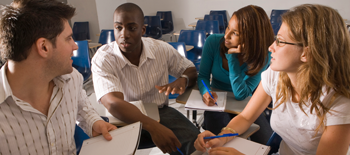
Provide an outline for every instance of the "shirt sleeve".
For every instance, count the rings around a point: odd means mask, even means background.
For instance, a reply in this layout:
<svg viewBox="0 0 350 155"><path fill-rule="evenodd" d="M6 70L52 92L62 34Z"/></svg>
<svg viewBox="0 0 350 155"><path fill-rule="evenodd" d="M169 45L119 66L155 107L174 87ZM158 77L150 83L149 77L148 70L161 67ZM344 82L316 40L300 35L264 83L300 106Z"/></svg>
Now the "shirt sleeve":
<svg viewBox="0 0 350 155"><path fill-rule="evenodd" d="M263 88L268 95L271 96L274 91L272 89L274 88L274 84L275 78L278 78L278 76L274 74L274 71L269 68L261 74L261 81Z"/></svg>
<svg viewBox="0 0 350 155"><path fill-rule="evenodd" d="M92 67L91 67L93 78L93 83L96 96L98 103L102 97L107 94L111 92L119 92L123 93L123 90L121 82L119 77L114 72L113 65L108 60L107 56L108 56L105 52L101 51L98 51L95 55L92 60Z"/></svg>
<svg viewBox="0 0 350 155"><path fill-rule="evenodd" d="M203 48L199 72L197 82L199 90L202 95L206 93L207 91L207 89L206 89L201 81L203 80L208 87L208 89L212 89L210 87L210 77L214 59L214 52L218 50L214 49L219 47L218 46L217 44L220 42L216 39L220 39L221 37L219 38L215 35L210 35L206 40L206 41Z"/></svg>
<svg viewBox="0 0 350 155"><path fill-rule="evenodd" d="M84 89L82 89L83 79L82 75L78 73L78 71L74 69L73 73L72 74L72 78L75 78L79 86L77 87L78 93L78 106L77 121L80 122L79 125L84 131L86 133L91 137L92 137L92 127L95 122L102 119L96 111L89 100Z"/></svg>
<svg viewBox="0 0 350 155"><path fill-rule="evenodd" d="M326 126L339 125L346 124L350 124L350 112L349 114L350 108L350 99L343 96L338 96L334 101L334 103L331 109L326 115L327 120L326 122Z"/></svg>
<svg viewBox="0 0 350 155"><path fill-rule="evenodd" d="M179 52L169 44L164 42L162 43L161 43L164 49L164 51L168 51L167 58L169 74L175 77L175 78L179 78L187 68L191 67L195 67L193 63L185 57L181 56Z"/></svg>
<svg viewBox="0 0 350 155"><path fill-rule="evenodd" d="M242 71L239 62L237 58L237 54L225 54L228 61L229 73L229 78L231 83L231 87L234 95L237 100L243 100L249 96L250 96L261 80L261 73L267 68L269 63L270 63L270 52L269 54L266 61L268 62L266 64L256 75L252 76L248 76L248 78L243 77L241 73Z"/></svg>

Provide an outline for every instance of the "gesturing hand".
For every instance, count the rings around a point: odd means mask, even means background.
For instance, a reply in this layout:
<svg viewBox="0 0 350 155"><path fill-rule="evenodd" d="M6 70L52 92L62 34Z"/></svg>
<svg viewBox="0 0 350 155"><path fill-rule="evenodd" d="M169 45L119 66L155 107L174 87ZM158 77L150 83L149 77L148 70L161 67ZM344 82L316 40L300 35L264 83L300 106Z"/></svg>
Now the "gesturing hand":
<svg viewBox="0 0 350 155"><path fill-rule="evenodd" d="M180 142L172 131L164 126L160 124L158 124L153 128L152 132L150 132L152 139L154 143L163 153L167 153L176 152L177 150L177 148L175 147L181 148L181 144Z"/></svg>
<svg viewBox="0 0 350 155"><path fill-rule="evenodd" d="M178 78L178 79L171 83L161 86L156 85L155 88L156 88L160 91L158 92L161 93L165 92L165 95L169 95L170 93L173 94L180 94L180 95L185 92L187 80L186 78Z"/></svg>

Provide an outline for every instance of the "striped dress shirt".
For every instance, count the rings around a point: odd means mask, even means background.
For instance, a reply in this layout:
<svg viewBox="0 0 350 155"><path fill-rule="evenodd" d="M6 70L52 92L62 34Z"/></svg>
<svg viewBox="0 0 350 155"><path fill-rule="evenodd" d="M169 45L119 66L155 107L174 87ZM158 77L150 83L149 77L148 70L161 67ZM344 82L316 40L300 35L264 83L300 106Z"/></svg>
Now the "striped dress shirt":
<svg viewBox="0 0 350 155"><path fill-rule="evenodd" d="M143 37L142 40L143 47L138 66L133 65L121 52L116 42L109 43L101 47L94 56L92 60L92 64L93 80L96 97L98 101L106 94L112 92L119 92L123 93L125 101L133 101L142 100L143 103L155 103L160 107L168 103L168 97L163 93L159 93L155 86L156 85L160 86L168 84L169 74L177 78L180 77L185 70L190 67L194 67L193 63L181 55L169 44L163 41Z"/></svg>
<svg viewBox="0 0 350 155"><path fill-rule="evenodd" d="M67 155L76 154L76 151L74 138L75 126L77 120L80 121L80 125L90 137L92 134L92 126L94 122L101 119L89 101L84 90L82 88L83 79L81 74L76 70L74 69L72 73L60 76L53 79L55 85L50 100L50 105L47 116L43 114L26 102L13 95L11 88L8 82L6 74L7 64L6 64L1 68L0 83L0 155L50 155Z"/></svg>

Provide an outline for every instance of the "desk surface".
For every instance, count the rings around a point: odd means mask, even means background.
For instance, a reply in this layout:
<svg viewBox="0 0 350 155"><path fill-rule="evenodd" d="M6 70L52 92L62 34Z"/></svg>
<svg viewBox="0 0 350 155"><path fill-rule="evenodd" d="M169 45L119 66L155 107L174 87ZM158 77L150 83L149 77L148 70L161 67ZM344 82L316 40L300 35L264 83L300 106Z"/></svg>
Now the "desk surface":
<svg viewBox="0 0 350 155"><path fill-rule="evenodd" d="M192 22L194 23L191 23L187 26L194 27L192 28L196 27L196 22Z"/></svg>
<svg viewBox="0 0 350 155"><path fill-rule="evenodd" d="M89 48L92 49L90 48L95 48L101 46L103 44L97 43L89 43Z"/></svg>
<svg viewBox="0 0 350 155"><path fill-rule="evenodd" d="M186 47L186 51L189 51L195 47L192 45L185 45Z"/></svg>
<svg viewBox="0 0 350 155"><path fill-rule="evenodd" d="M204 17L195 17L196 20L204 20Z"/></svg>
<svg viewBox="0 0 350 155"><path fill-rule="evenodd" d="M237 114L241 113L247 104L251 97L247 97L245 100L239 101L234 98L234 94L231 92L227 92L227 97L226 106L224 112L235 114ZM176 102L184 104L186 104L187 101L191 93L192 89L194 89L198 90L198 86L196 85L187 89L186 90L182 95L180 95L176 98ZM223 91L218 89L213 88L212 87L212 91Z"/></svg>

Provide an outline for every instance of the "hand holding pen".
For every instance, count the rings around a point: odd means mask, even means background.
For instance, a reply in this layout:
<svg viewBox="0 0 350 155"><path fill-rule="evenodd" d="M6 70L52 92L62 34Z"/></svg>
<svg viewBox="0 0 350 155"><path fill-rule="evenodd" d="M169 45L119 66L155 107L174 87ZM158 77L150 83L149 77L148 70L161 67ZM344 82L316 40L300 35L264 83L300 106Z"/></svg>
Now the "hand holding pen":
<svg viewBox="0 0 350 155"><path fill-rule="evenodd" d="M216 101L218 97L216 93L214 92L210 92L209 88L206 85L202 79L202 82L204 86L207 90L208 91L204 94L203 95L202 99L205 104L209 106L212 106L217 105Z"/></svg>
<svg viewBox="0 0 350 155"><path fill-rule="evenodd" d="M211 132L207 130L198 135L198 137L194 143L195 148L200 151L202 152L206 152L207 150L207 148L211 148L220 147L224 145L226 141L226 139L222 139L222 137L225 137L238 136L238 133L232 133L221 135L216 135Z"/></svg>

